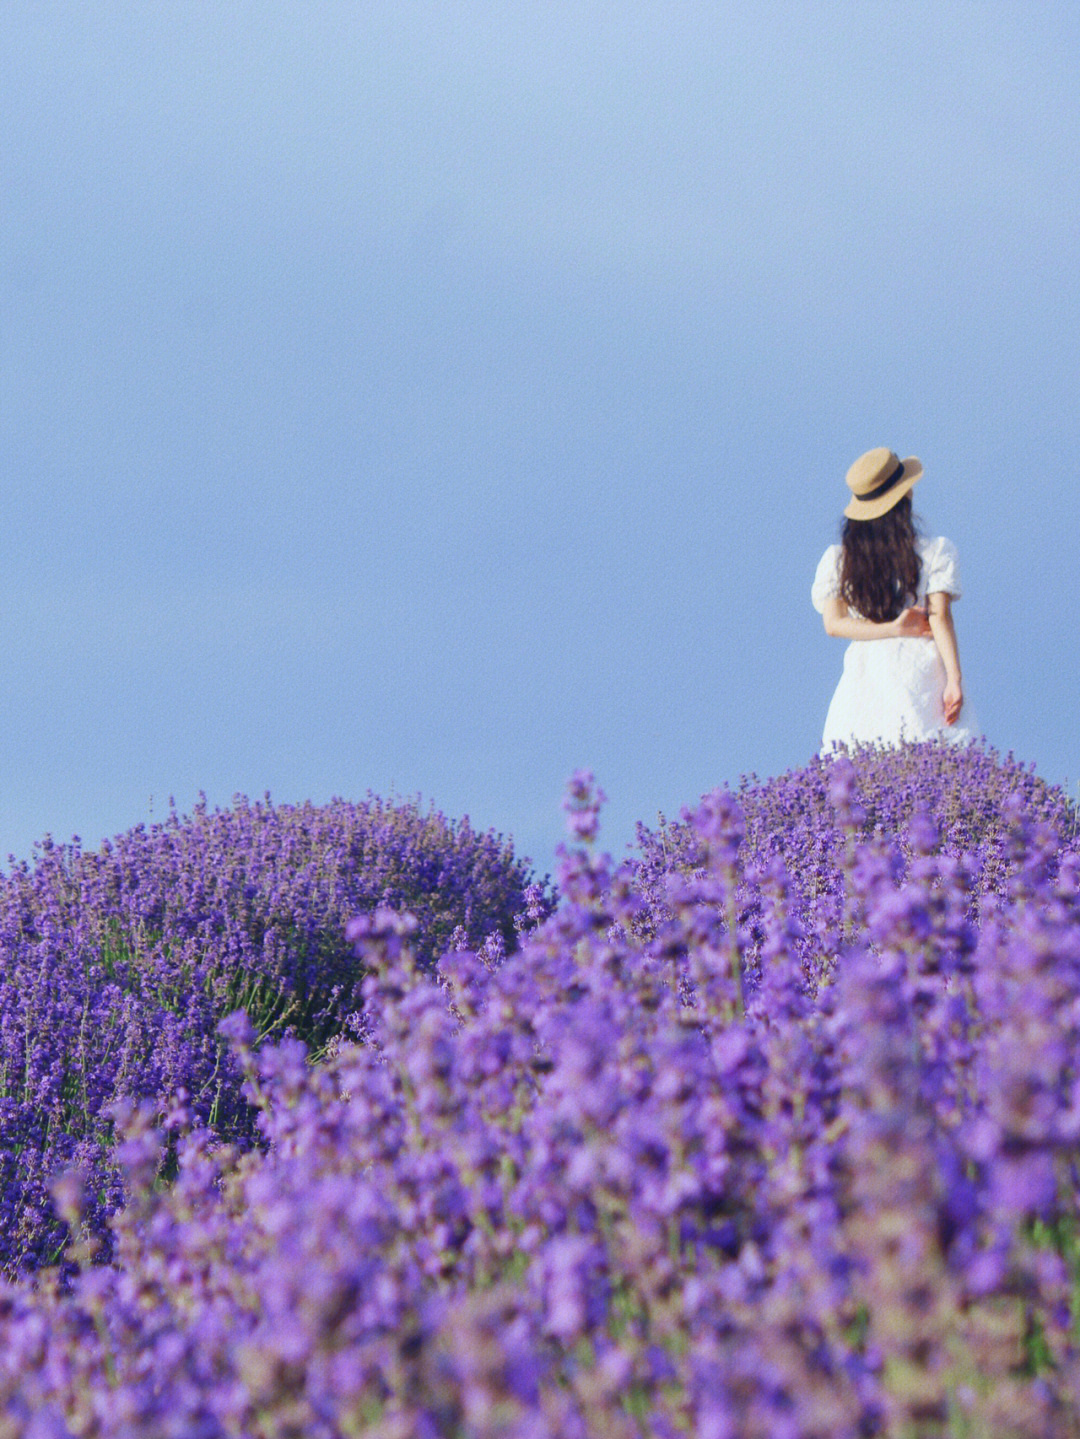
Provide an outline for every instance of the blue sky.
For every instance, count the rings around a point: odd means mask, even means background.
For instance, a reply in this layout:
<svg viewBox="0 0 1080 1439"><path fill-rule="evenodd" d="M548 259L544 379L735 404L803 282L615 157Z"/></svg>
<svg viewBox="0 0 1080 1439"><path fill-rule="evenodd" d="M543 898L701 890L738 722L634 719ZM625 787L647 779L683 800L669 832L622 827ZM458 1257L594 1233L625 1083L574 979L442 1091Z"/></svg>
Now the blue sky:
<svg viewBox="0 0 1080 1439"><path fill-rule="evenodd" d="M917 511L959 544L966 595L955 611L968 692L991 741L1077 793L1076 390L1080 371L1079 12L1073 3L812 3L476 3L60 3L8 0L0 19L0 853L26 857L43 834L93 842L207 794L212 804L269 790L277 801L398 792L506 833L545 870L563 830L559 802L569 772L592 767L610 797L601 838L619 853L635 828L746 772L774 774L810 758L843 660L808 601L818 555L836 535L848 464L877 443L924 460Z"/></svg>

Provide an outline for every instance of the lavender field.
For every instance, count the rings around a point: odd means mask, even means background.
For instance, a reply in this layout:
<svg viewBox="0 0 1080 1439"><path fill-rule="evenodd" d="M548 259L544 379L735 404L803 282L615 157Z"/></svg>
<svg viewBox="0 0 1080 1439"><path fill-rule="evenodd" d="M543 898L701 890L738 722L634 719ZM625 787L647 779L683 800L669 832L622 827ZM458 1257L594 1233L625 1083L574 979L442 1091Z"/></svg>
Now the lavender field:
<svg viewBox="0 0 1080 1439"><path fill-rule="evenodd" d="M1075 1435L1080 1433L1078 1162L1080 1158L1080 843L1075 806L1027 769L987 752L926 745L833 760L708 796L685 818L640 831L637 855L617 866L597 850L600 795L588 774L574 777L557 901L503 842L407 806L237 807L126 835L95 855L51 847L0 885L0 1145L5 1204L0 1302L0 1439L144 1435L508 1439L700 1435L700 1439Z"/></svg>

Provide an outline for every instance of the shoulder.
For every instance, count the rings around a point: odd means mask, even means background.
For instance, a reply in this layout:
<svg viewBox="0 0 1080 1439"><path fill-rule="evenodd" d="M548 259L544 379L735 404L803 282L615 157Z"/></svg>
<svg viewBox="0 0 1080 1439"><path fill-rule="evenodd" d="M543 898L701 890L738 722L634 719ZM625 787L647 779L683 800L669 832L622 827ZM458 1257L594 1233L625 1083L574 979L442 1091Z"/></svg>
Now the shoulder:
<svg viewBox="0 0 1080 1439"><path fill-rule="evenodd" d="M840 544L832 544L825 551L818 564L811 590L812 603L819 612L823 613L825 604L828 599L836 597L839 593L840 570L842 551Z"/></svg>
<svg viewBox="0 0 1080 1439"><path fill-rule="evenodd" d="M959 560L957 548L951 540L943 536L920 538L917 545L923 566L923 575L927 592L947 592L958 598L961 593L959 577Z"/></svg>
<svg viewBox="0 0 1080 1439"><path fill-rule="evenodd" d="M916 540L916 547L921 557L925 560L932 560L947 555L955 557L957 553L957 548L951 540L943 536L925 536L919 535Z"/></svg>

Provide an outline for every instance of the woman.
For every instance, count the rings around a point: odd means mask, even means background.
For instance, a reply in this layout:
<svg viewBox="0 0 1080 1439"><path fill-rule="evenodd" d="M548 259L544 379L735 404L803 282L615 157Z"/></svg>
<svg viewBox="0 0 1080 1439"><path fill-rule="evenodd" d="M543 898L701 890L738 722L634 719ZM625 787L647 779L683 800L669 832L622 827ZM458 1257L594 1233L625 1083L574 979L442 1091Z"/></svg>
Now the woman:
<svg viewBox="0 0 1080 1439"><path fill-rule="evenodd" d="M926 539L916 533L910 491L923 473L918 458L899 460L894 452L884 447L868 451L853 464L845 480L853 495L846 508L841 544L829 546L819 563L812 589L813 606L823 615L826 633L850 640L845 656L843 674L828 710L823 737L823 754L839 744L870 743L894 744L937 737L965 742L976 738L976 721L965 701L951 602L961 594L956 547L945 537Z"/></svg>

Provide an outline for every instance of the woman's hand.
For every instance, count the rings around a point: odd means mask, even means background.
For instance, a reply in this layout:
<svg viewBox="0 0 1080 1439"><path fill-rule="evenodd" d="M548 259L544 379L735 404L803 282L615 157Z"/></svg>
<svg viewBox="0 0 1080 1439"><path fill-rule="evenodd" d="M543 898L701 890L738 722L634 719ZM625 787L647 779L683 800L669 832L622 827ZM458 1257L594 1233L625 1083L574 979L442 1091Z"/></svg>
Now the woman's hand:
<svg viewBox="0 0 1080 1439"><path fill-rule="evenodd" d="M907 638L918 637L927 637L931 635L929 619L923 610L916 608L905 608L893 623L895 630L895 637Z"/></svg>
<svg viewBox="0 0 1080 1439"><path fill-rule="evenodd" d="M946 724L951 725L955 723L961 710L963 702L962 686L959 679L947 681L943 694L943 701Z"/></svg>

